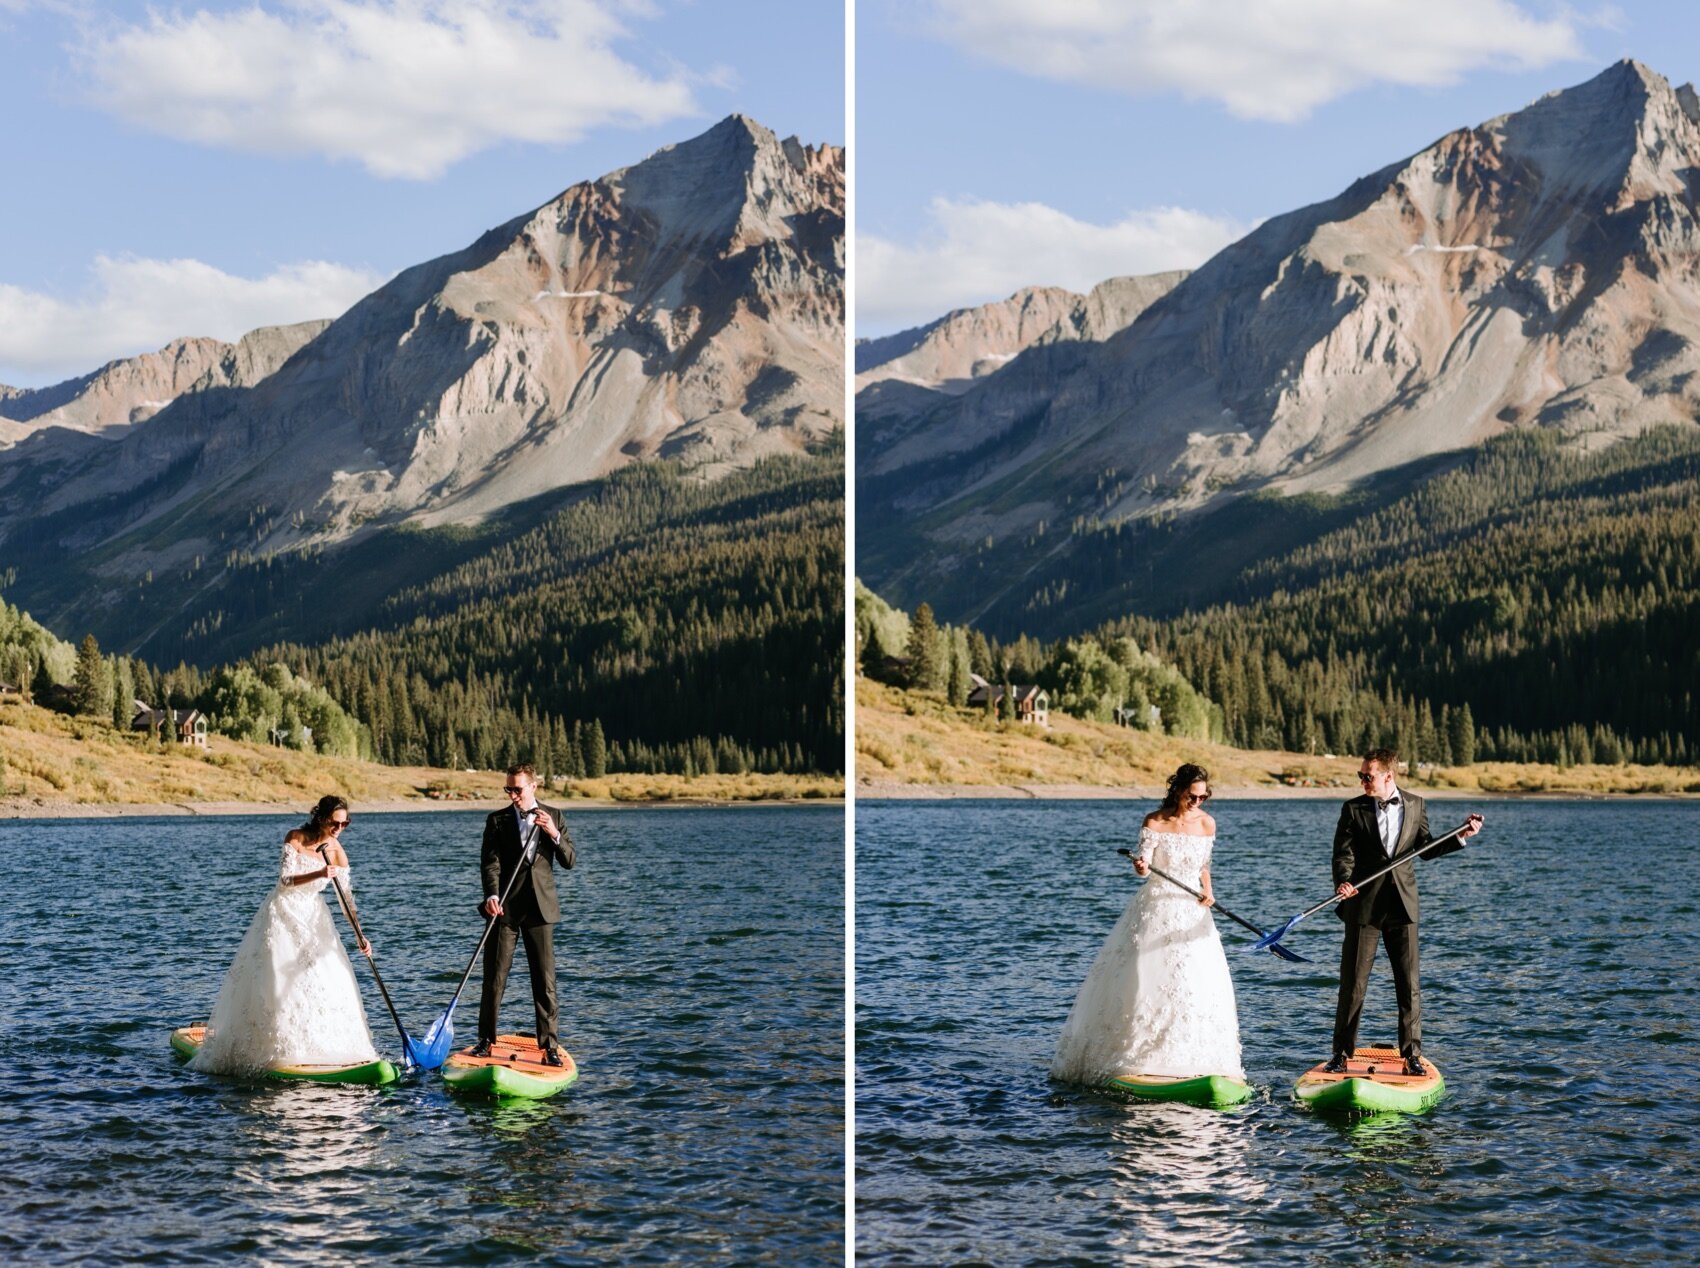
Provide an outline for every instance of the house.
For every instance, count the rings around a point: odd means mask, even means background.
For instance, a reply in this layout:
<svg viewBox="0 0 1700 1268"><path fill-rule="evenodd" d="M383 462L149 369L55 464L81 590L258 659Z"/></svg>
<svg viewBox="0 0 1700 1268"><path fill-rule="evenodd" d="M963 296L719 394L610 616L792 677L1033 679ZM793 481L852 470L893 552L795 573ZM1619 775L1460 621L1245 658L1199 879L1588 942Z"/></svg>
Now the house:
<svg viewBox="0 0 1700 1268"><path fill-rule="evenodd" d="M179 744L206 748L208 724L206 715L197 709L156 710L140 701L133 701L135 708L130 730L145 730L156 740L162 740L165 733L171 734Z"/></svg>
<svg viewBox="0 0 1700 1268"><path fill-rule="evenodd" d="M1015 707L1015 718L1021 722L1048 728L1049 695L1043 688L1031 684L1011 684L1011 690ZM1003 702L1003 686L990 684L978 674L969 674L973 687L967 699L967 707L985 710L989 698L1001 713L1005 712Z"/></svg>

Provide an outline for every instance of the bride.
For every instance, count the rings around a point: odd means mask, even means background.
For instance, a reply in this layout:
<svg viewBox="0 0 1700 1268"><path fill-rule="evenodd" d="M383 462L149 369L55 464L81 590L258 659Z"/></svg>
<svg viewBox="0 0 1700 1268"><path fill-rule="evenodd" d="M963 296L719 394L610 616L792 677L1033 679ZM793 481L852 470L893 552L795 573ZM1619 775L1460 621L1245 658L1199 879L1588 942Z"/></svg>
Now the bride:
<svg viewBox="0 0 1700 1268"><path fill-rule="evenodd" d="M285 837L279 881L253 918L220 987L203 1044L190 1063L193 1069L211 1073L256 1074L282 1065L353 1065L378 1059L352 968L321 892L337 877L348 890L349 859L337 840L351 820L346 800L328 795L318 802L306 823ZM362 941L359 949L370 958L371 943Z"/></svg>
<svg viewBox="0 0 1700 1268"><path fill-rule="evenodd" d="M1202 901L1162 878L1152 879L1131 898L1091 967L1059 1037L1051 1074L1057 1080L1095 1085L1114 1077L1223 1075L1244 1081L1234 993L1225 955L1209 909L1213 902L1209 865L1216 823L1202 808L1211 795L1206 770L1186 763L1170 778L1164 803L1144 820L1134 870L1145 877L1153 866L1204 894Z"/></svg>

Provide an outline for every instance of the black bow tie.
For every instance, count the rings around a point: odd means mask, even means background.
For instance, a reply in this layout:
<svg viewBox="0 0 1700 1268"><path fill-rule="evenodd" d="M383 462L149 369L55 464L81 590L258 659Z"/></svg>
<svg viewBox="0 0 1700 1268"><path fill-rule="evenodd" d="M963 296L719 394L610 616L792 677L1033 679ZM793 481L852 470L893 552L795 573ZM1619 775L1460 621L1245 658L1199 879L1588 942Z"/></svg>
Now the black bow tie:
<svg viewBox="0 0 1700 1268"><path fill-rule="evenodd" d="M1401 800L1397 797L1393 797L1379 803L1380 807L1385 808L1401 805Z"/></svg>

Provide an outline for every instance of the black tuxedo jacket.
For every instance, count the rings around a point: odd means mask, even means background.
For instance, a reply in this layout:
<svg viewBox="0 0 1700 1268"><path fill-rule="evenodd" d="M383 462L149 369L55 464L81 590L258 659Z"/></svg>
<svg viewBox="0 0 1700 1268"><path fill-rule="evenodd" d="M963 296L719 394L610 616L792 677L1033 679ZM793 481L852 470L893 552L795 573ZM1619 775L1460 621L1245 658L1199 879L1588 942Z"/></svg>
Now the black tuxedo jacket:
<svg viewBox="0 0 1700 1268"><path fill-rule="evenodd" d="M1409 863L1364 886L1361 881L1392 861L1384 849L1376 819L1376 798L1363 794L1344 803L1334 839L1332 869L1335 885L1348 881L1359 888L1360 894L1335 906L1341 920L1361 926L1419 923L1419 899L1415 865ZM1400 788L1397 793L1403 803L1403 823L1395 854L1400 856L1416 850L1422 858L1437 858L1463 848L1464 843L1455 837L1430 851L1421 848L1431 840L1425 799ZM1386 890L1386 898L1378 905Z"/></svg>
<svg viewBox="0 0 1700 1268"><path fill-rule="evenodd" d="M562 834L558 844L539 828L526 827L527 834L535 838L537 849L528 873L516 882L504 907L505 914L523 925L559 922L560 908L553 876L553 865L557 860L565 870L574 867L576 854L560 810L539 804ZM512 806L489 814L484 830L481 855L481 878L485 898L500 897L520 863L524 847L518 821Z"/></svg>

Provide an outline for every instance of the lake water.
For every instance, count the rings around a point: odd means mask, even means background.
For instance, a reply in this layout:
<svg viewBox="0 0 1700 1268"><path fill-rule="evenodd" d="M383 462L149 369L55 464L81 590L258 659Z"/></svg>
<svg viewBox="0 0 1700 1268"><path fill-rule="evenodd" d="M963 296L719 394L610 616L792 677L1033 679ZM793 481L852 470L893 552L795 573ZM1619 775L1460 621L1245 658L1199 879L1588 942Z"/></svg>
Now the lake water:
<svg viewBox="0 0 1700 1268"><path fill-rule="evenodd" d="M555 933L563 1042L582 1065L579 1083L548 1102L497 1102L455 1097L431 1074L385 1091L201 1077L175 1062L167 1043L172 1027L204 1020L238 940L273 882L285 819L164 819L0 823L1 1036L7 1061L0 1087L0 1138L8 1183L0 1187L0 1260L323 1263L371 1257L415 1262L842 1263L844 1234L843 814L838 808L567 811L581 863L561 884L564 918ZM347 843L364 923L390 991L415 1037L445 1006L480 934L478 860L481 813L361 814L357 804ZM378 1048L394 1059L400 1045L363 961L356 964ZM530 1030L533 1013L520 951L501 1016L504 1028ZM459 1042L476 1038L477 971L454 1017Z"/></svg>
<svg viewBox="0 0 1700 1268"><path fill-rule="evenodd" d="M1133 844L1147 803L865 803L857 807L857 1240L861 1264L918 1262L1205 1264L1663 1264L1700 1262L1700 1025L1700 907L1694 873L1700 805L1482 801L1430 803L1437 834L1480 808L1488 825L1477 845L1421 868L1424 1048L1446 1075L1449 1095L1427 1115L1331 1119L1298 1108L1290 1093L1297 1074L1328 1055L1340 943L1339 921L1326 910L1297 927L1287 940L1312 966L1241 953L1252 937L1219 917L1235 985L1252 1103L1229 1112L1121 1102L1048 1082L1053 1042L1098 947L1138 882L1114 846ZM1339 803L1218 801L1214 886L1220 902L1267 928L1330 893L1329 852ZM1397 1012L1384 954L1378 956L1359 1042L1394 1038Z"/></svg>

